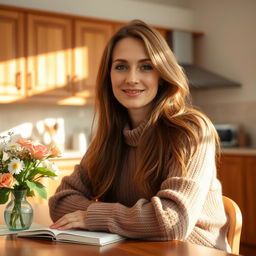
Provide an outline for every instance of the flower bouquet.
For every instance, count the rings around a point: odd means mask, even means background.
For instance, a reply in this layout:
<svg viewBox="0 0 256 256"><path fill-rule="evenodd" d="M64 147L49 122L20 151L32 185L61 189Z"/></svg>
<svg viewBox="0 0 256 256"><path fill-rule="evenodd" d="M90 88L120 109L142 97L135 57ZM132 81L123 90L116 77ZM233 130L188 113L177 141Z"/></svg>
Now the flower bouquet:
<svg viewBox="0 0 256 256"><path fill-rule="evenodd" d="M5 222L10 230L19 230L28 229L32 222L33 214L33 210L30 204L26 200L26 196L34 196L36 191L42 198L47 199L47 192L45 186L40 181L42 177L57 177L59 171L55 163L48 160L51 158L57 157L61 154L56 146L49 146L49 147L27 139L19 139L11 133L6 136L0 136L0 204L4 204L8 201L10 193L14 197L6 207L4 215L5 215Z"/></svg>

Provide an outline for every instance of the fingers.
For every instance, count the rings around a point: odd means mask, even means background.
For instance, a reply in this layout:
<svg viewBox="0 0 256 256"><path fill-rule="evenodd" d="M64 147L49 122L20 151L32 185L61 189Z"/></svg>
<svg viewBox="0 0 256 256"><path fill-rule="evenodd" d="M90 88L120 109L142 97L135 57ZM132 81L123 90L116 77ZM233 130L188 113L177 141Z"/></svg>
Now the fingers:
<svg viewBox="0 0 256 256"><path fill-rule="evenodd" d="M62 230L76 228L86 229L85 221L86 211L77 211L75 212L69 213L65 215L58 220L50 226L50 228Z"/></svg>

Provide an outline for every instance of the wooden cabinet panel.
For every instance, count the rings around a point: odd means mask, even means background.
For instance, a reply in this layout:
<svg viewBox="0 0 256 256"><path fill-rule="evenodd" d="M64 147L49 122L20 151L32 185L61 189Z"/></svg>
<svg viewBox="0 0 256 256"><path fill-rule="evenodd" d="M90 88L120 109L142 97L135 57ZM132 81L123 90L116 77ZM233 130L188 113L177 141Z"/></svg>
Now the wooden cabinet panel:
<svg viewBox="0 0 256 256"><path fill-rule="evenodd" d="M85 97L91 97L93 96L97 73L99 65L103 51L107 42L111 36L113 31L113 27L111 25L86 21L75 21L75 41L73 65L74 71L74 89L77 95L82 95Z"/></svg>
<svg viewBox="0 0 256 256"><path fill-rule="evenodd" d="M27 59L28 63L28 69L27 80L29 95L31 95L47 91L50 94L58 94L71 95L71 56L72 52L71 37L71 20L47 16L33 15L28 15L28 28L27 39L28 55ZM57 88L61 88L64 90L53 90Z"/></svg>
<svg viewBox="0 0 256 256"><path fill-rule="evenodd" d="M256 245L256 238L255 234L256 230L256 196L255 198L256 192L256 156L249 156L247 157L246 158L246 168L244 171L244 195L245 207L243 212L243 216L244 230L246 231L244 235L244 239L247 243Z"/></svg>
<svg viewBox="0 0 256 256"><path fill-rule="evenodd" d="M25 71L24 48L24 16L22 13L4 10L0 10L0 63L0 98L2 102L8 102L15 99L25 96L25 85L24 81Z"/></svg>
<svg viewBox="0 0 256 256"><path fill-rule="evenodd" d="M243 186L244 181L243 180L244 174L242 171L244 168L245 163L245 159L235 156L225 156L225 155L221 157L221 162L220 169L218 173L218 175L221 181L223 189L223 193L224 195L232 198L238 204L240 208L243 208L244 201Z"/></svg>
<svg viewBox="0 0 256 256"><path fill-rule="evenodd" d="M221 164L218 173L219 178L222 184L223 194L231 198L236 201L240 208L242 213L243 219L243 224L241 237L241 241L249 244L256 245L256 239L255 235L256 227L256 200L255 196L256 192L256 156L240 155L222 155L221 160Z"/></svg>

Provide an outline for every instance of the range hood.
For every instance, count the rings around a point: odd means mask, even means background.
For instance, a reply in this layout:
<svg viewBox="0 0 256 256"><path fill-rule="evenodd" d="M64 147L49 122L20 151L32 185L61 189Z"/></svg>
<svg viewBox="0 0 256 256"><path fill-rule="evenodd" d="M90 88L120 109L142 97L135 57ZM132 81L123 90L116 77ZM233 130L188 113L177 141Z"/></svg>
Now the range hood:
<svg viewBox="0 0 256 256"><path fill-rule="evenodd" d="M193 36L191 32L181 31L176 30L170 31L167 35L167 41L175 56L178 62L183 68L187 76L189 81L189 85L193 88L203 89L204 88L211 88L232 87L237 87L241 85L236 82L230 80L224 77L207 70L201 67L194 65L193 60Z"/></svg>

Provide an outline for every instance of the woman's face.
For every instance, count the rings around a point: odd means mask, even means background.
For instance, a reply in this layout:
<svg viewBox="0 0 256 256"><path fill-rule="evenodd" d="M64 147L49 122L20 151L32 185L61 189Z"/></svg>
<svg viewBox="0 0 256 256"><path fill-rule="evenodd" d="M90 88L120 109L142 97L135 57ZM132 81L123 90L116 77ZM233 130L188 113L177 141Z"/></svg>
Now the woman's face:
<svg viewBox="0 0 256 256"><path fill-rule="evenodd" d="M111 75L111 79L113 94L120 104L127 108L131 119L137 123L144 119L150 111L152 102L156 95L158 90L158 84L160 77L158 71L154 68L145 48L144 44L141 40L130 37L121 39L116 45L113 51L112 58Z"/></svg>

